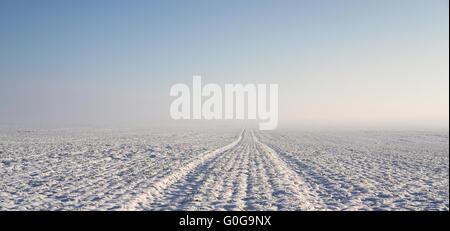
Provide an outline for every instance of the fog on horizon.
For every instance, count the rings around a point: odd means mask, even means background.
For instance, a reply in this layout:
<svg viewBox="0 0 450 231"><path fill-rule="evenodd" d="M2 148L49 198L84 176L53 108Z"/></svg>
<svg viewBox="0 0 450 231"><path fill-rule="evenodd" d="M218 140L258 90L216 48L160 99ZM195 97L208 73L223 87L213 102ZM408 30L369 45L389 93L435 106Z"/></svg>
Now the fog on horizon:
<svg viewBox="0 0 450 231"><path fill-rule="evenodd" d="M398 0L394 1L230 1L216 2L195 0L187 2L173 1L79 1L76 5L60 1L0 1L0 125L38 126L43 125L90 125L131 126L176 125L184 123L172 120L169 115L169 107L174 97L169 96L170 87L178 82L192 86L192 75L201 75L204 83L215 83L222 86L227 83L277 83L279 87L279 128L298 127L435 128L449 128L449 2L441 0L421 1ZM219 121L203 121L203 125L225 124Z"/></svg>

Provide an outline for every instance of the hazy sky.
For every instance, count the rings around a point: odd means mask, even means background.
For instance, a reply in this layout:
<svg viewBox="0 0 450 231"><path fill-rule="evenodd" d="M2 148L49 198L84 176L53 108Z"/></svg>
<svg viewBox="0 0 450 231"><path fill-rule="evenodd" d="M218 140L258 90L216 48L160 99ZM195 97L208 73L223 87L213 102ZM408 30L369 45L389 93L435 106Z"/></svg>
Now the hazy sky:
<svg viewBox="0 0 450 231"><path fill-rule="evenodd" d="M173 98L169 96L170 87L176 83L192 84L192 75L201 75L204 82L219 83L279 83L279 125L358 126L382 126L449 127L449 4L448 0L322 1L127 1L37 1L1 0L0 5L0 124L42 125L47 124L137 124L147 125L170 123L169 106Z"/></svg>

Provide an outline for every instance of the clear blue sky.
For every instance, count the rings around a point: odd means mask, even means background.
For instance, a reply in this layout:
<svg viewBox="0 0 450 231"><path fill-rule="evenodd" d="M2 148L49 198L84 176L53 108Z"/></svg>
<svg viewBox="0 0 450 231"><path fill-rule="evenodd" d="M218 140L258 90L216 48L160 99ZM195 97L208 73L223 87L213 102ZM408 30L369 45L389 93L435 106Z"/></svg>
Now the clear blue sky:
<svg viewBox="0 0 450 231"><path fill-rule="evenodd" d="M448 84L449 2L444 0L301 1L48 1L1 0L0 5L0 124L94 123L154 123L169 120L168 109L170 102L169 89L172 84L180 82L191 84L193 74L201 74L205 82L226 83L278 83L280 87L280 124L336 124L403 125L448 126Z"/></svg>

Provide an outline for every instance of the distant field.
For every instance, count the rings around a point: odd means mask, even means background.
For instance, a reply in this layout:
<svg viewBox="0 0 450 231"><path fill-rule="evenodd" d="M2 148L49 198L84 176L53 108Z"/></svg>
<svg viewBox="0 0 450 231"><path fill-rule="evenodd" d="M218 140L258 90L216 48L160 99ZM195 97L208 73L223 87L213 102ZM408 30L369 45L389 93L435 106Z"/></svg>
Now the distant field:
<svg viewBox="0 0 450 231"><path fill-rule="evenodd" d="M32 130L2 129L0 133L0 210L449 210L449 132L395 132L391 131L339 132L270 131L263 132L249 129L239 130L133 130L82 129Z"/></svg>

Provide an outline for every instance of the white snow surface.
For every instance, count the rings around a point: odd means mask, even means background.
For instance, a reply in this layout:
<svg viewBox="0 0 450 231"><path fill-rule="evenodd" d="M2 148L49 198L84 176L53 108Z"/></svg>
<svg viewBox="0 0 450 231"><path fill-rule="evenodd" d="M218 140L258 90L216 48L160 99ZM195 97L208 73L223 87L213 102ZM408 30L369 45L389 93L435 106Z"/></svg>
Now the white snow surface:
<svg viewBox="0 0 450 231"><path fill-rule="evenodd" d="M449 132L413 131L308 132L304 131L262 131L250 129L186 129L182 130L164 129L123 130L103 129L72 129L30 130L0 128L0 210L445 210L449 211Z"/></svg>

